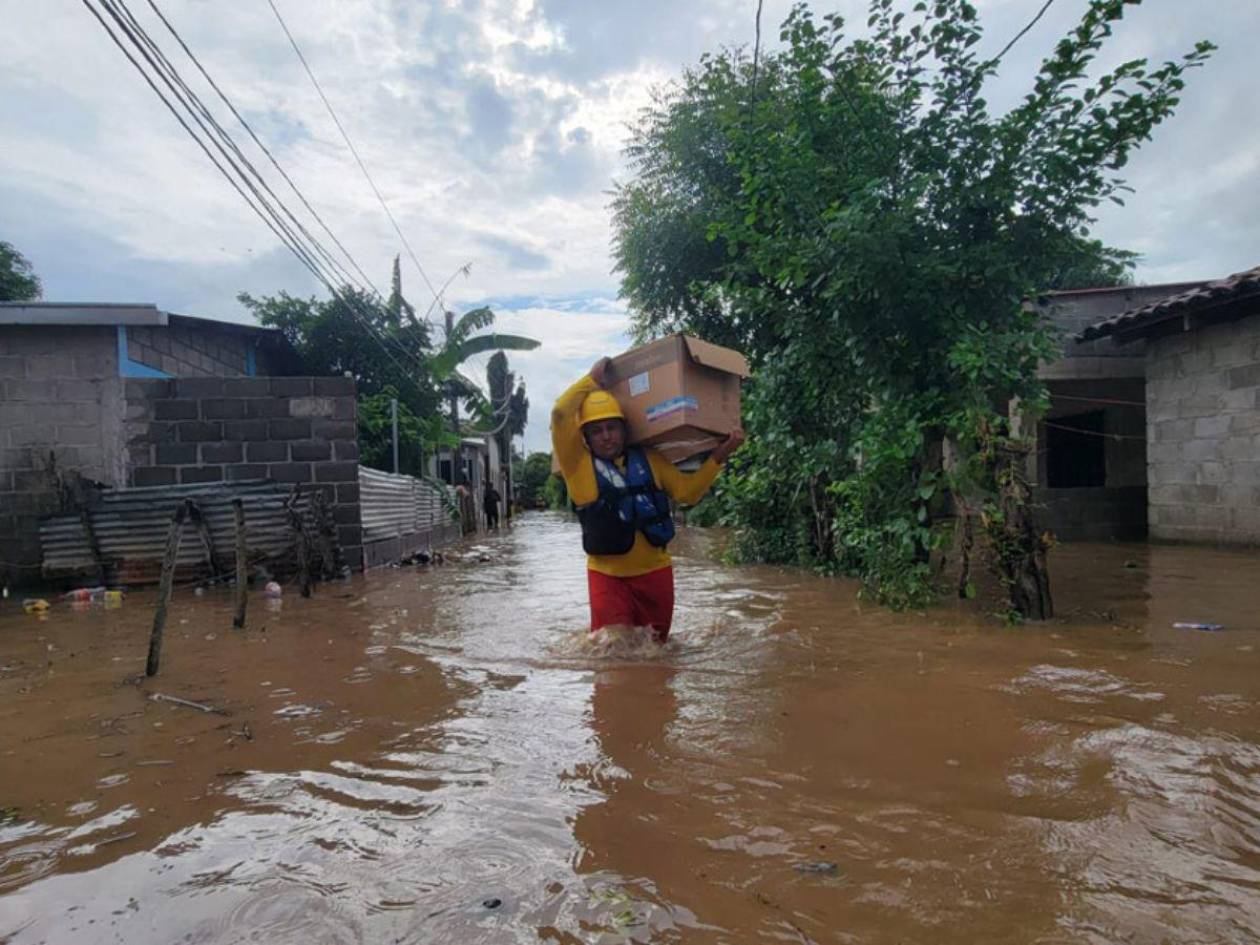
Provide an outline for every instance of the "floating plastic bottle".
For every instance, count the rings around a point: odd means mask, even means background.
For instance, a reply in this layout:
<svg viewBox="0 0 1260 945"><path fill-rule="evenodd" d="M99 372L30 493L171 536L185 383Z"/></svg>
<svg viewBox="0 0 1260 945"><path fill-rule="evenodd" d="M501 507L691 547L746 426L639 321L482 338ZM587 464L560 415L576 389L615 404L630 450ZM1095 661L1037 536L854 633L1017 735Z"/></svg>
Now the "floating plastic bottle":
<svg viewBox="0 0 1260 945"><path fill-rule="evenodd" d="M269 598L276 599L281 598L282 594L282 590L281 585L274 581L269 581L264 588L264 595Z"/></svg>
<svg viewBox="0 0 1260 945"><path fill-rule="evenodd" d="M1176 622L1172 624L1175 629L1186 630L1194 630L1214 632L1224 630L1224 625L1216 623L1202 622Z"/></svg>
<svg viewBox="0 0 1260 945"><path fill-rule="evenodd" d="M48 611L50 606L47 600L41 599L26 599L23 603L24 612L28 614L40 614Z"/></svg>
<svg viewBox="0 0 1260 945"><path fill-rule="evenodd" d="M71 601L81 601L100 600L104 599L107 591L105 587L94 587L90 588L79 588L62 595L62 600Z"/></svg>

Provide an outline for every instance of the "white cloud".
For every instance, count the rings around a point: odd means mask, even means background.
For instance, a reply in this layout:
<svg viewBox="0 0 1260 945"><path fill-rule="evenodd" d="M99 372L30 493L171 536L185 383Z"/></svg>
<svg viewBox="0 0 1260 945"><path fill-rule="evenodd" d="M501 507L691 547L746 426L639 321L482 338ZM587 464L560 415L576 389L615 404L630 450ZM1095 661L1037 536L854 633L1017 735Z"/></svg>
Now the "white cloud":
<svg viewBox="0 0 1260 945"><path fill-rule="evenodd" d="M599 354L624 345L627 319L616 298L609 252L608 188L626 170L620 154L628 123L649 101L650 90L719 47L752 43L754 5L740 0L647 0L623 5L573 0L479 0L475 2L276 0L429 275L436 284L471 259L474 276L454 281L449 298L458 306L490 298L539 300L502 313L501 326L542 339L540 352L510 356L528 382L533 410L529 445L543 446L550 400ZM80 4L5 3L6 50L0 61L0 237L29 252L52 298L144 301L219 317L241 317L236 291L311 293L316 285L221 179ZM1109 57L1173 58L1204 37L1222 45L1206 68L1191 74L1178 113L1135 158L1127 174L1138 191L1126 208L1100 211L1099 237L1147 254L1138 277L1151 281L1217 276L1256 264L1260 233L1256 176L1260 139L1250 39L1260 31L1260 3L1216 3L1137 6L1119 27ZM163 10L378 286L385 286L398 240L266 5L163 0ZM1038 63L1085 7L1080 0L1057 3L1008 55L987 97L994 108L1006 107L1026 91ZM981 55L992 55L1026 23L1038 6L1019 0L981 0L987 32ZM146 5L130 6L226 123L228 117ZM762 20L763 44L773 47L792 0L767 0ZM853 33L864 32L863 0L833 0L814 7L846 13ZM430 302L419 276L404 262L407 292L422 309Z"/></svg>

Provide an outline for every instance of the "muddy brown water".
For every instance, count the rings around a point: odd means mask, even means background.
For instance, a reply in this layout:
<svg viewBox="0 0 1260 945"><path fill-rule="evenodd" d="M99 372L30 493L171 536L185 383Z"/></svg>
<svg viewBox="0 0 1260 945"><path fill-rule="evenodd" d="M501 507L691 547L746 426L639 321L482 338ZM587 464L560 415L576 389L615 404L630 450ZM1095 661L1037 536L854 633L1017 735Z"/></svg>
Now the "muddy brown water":
<svg viewBox="0 0 1260 945"><path fill-rule="evenodd" d="M1260 940L1260 565L1255 554L1168 547L1076 545L1058 549L1052 564L1061 618L1045 626L1007 629L969 604L898 616L854 599L854 585L789 570L725 567L712 560L709 534L689 531L678 544L678 628L666 652L593 649L584 639L585 581L573 523L537 513L508 533L461 550L475 560L384 572L318 588L315 599L252 600L249 630L232 632L227 592L176 595L159 677L140 684L153 595L136 593L119 608L59 606L41 621L8 600L0 618L0 935L5 943L603 942L1228 943ZM150 698L159 692L226 710L222 717ZM1222 633L1173 630L1178 619L1225 623Z"/></svg>

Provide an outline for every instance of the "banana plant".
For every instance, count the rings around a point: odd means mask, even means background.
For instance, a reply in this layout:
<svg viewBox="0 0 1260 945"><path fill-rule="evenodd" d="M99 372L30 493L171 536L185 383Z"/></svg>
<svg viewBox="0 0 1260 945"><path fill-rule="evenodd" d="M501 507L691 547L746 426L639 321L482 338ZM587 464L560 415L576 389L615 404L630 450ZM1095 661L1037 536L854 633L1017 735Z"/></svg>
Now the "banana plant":
<svg viewBox="0 0 1260 945"><path fill-rule="evenodd" d="M476 383L459 369L469 357L489 351L504 350L532 350L539 347L540 342L523 336L493 332L486 334L474 334L493 325L495 314L489 307L483 306L465 313L457 318L452 312L446 312L446 337L443 345L430 361L434 378L443 386L450 408L451 432L458 437L459 433L458 400L465 400L474 415L490 422L492 428L496 425L493 408Z"/></svg>

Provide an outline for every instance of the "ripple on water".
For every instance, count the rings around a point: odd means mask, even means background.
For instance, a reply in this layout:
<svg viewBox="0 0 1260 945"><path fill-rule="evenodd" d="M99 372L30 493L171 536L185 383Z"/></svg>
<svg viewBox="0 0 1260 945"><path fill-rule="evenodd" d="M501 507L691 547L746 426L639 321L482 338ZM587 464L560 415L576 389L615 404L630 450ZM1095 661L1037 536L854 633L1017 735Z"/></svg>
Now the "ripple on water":
<svg viewBox="0 0 1260 945"><path fill-rule="evenodd" d="M1260 940L1260 751L1260 747L1223 736L1178 734L1130 724L1083 735L1059 764L1072 761L1079 767L1105 765L1105 788L1120 796L1100 803L1094 816L1049 824L1051 847L1062 851L1076 867L1074 884L1110 928L1155 929L1150 916L1164 914L1169 924L1163 935L1182 940L1218 941L1220 910L1227 907L1240 940Z"/></svg>
<svg viewBox="0 0 1260 945"><path fill-rule="evenodd" d="M1112 698L1122 697L1140 701L1160 701L1165 698L1164 694L1153 690L1150 685L1122 678L1105 671L1047 664L1031 667L1026 673L1000 688L1005 691L1018 695L1033 690L1049 691L1064 701L1085 704L1098 704Z"/></svg>

